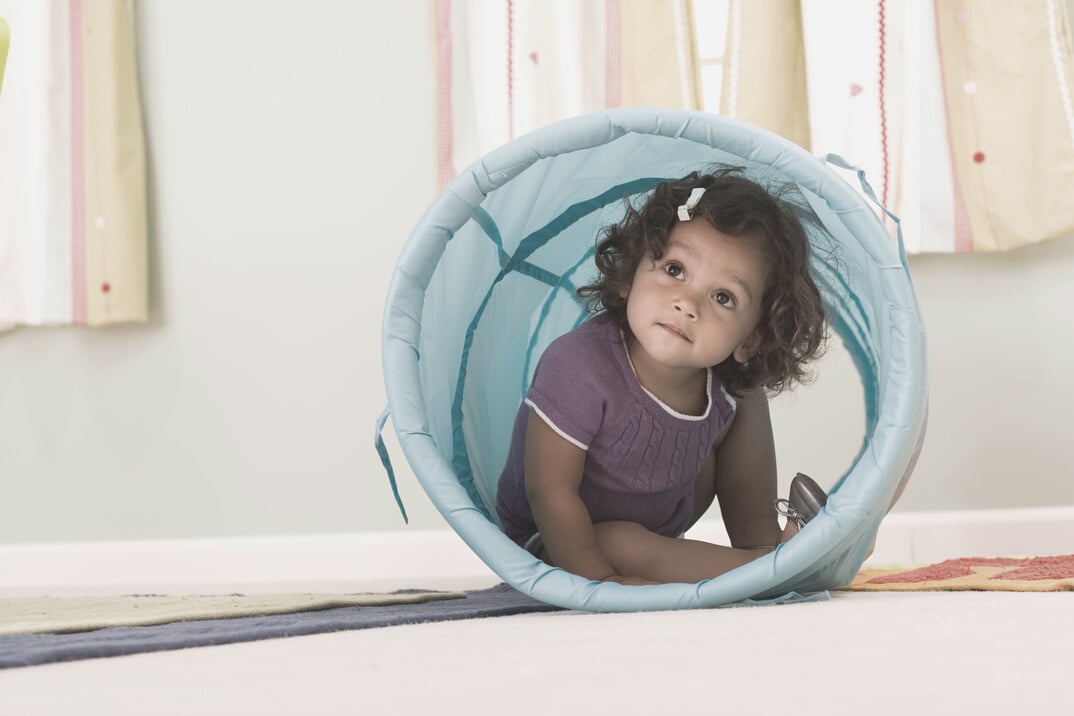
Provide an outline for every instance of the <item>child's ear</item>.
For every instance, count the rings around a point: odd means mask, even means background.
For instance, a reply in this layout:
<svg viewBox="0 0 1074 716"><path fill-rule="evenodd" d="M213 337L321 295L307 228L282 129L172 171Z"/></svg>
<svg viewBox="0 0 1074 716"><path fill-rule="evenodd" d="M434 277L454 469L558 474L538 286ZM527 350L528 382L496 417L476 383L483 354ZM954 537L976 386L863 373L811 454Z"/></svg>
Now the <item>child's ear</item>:
<svg viewBox="0 0 1074 716"><path fill-rule="evenodd" d="M734 349L733 354L734 360L740 364L746 364L757 352L761 342L761 338L758 331L754 330L739 346Z"/></svg>

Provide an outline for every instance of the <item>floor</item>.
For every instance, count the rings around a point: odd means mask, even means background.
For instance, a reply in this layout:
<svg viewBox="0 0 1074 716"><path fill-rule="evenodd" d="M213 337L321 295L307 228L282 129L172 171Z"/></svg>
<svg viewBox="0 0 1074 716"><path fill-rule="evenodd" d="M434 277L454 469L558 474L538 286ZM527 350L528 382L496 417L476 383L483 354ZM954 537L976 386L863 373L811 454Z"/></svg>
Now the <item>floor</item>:
<svg viewBox="0 0 1074 716"><path fill-rule="evenodd" d="M725 714L945 714L1074 713L1074 593L866 593L834 592L830 601L782 606L626 614L548 613L366 630L13 669L0 670L0 716L151 714L645 714L689 711ZM449 531L407 533L56 545L0 545L0 594L226 593L232 591L383 591L411 587L450 589L489 587L499 580ZM1074 553L1074 506L984 513L893 513L885 522L871 565L923 563L952 557ZM720 541L720 526L709 525L700 537Z"/></svg>
<svg viewBox="0 0 1074 716"><path fill-rule="evenodd" d="M1074 632L1074 595L1067 593L841 593L826 602L785 606L628 614L552 613L375 629L0 671L0 714L483 714L664 713L680 711L735 714L985 714L1074 712L1071 636Z"/></svg>

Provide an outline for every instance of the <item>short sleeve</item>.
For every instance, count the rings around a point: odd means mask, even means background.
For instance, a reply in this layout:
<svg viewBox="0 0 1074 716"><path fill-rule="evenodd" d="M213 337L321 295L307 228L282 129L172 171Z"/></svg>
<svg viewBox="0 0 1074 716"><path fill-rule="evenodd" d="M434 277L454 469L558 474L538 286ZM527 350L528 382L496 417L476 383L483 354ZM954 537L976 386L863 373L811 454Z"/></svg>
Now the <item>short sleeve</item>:
<svg viewBox="0 0 1074 716"><path fill-rule="evenodd" d="M549 345L539 361L532 384L524 400L556 433L586 451L603 422L605 404L603 386L607 382L601 371L613 363L612 357L601 350L600 340L587 331L576 331L562 336Z"/></svg>

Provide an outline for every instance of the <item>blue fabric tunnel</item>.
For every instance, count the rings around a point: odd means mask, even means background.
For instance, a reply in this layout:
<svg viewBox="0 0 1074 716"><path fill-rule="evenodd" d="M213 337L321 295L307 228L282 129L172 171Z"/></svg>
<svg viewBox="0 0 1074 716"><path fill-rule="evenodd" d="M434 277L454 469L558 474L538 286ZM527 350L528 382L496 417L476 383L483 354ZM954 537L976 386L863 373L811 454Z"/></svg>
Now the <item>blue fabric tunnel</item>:
<svg viewBox="0 0 1074 716"><path fill-rule="evenodd" d="M729 119L701 113L669 110L626 109L589 114L557 123L511 141L463 170L439 195L420 220L397 263L387 299L382 336L382 355L390 413L401 447L428 496L458 534L502 580L534 598L566 608L607 611L696 608L824 590L849 583L859 570L899 484L909 475L923 439L928 405L924 330L902 243L889 237L875 207L846 181L861 181L866 196L873 196L862 174L833 154L821 160L773 133ZM506 457L514 416L541 353L554 338L577 326L586 316L573 291L593 278L592 253L599 229L622 218L625 196L636 200L660 182L718 165L742 166L759 183L794 181L824 226L810 231L814 277L822 293L831 328L852 355L864 386L866 430L860 452L831 492L828 505L796 538L747 565L705 582L638 587L593 582L542 562L509 540L497 526L494 506L498 477Z"/></svg>

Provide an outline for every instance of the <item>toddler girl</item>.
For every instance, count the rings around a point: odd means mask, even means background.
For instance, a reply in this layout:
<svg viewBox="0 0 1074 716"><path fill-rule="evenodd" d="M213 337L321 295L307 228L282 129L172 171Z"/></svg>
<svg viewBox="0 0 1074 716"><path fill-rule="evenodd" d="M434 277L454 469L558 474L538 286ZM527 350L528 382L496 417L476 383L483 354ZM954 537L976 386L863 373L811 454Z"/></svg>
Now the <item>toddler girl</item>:
<svg viewBox="0 0 1074 716"><path fill-rule="evenodd" d="M789 519L781 532L777 517L775 456L766 392L777 393L804 379L806 364L818 355L826 338L821 297L808 271L809 245L803 226L812 212L789 199L792 188L771 192L745 177L737 167L660 183L640 211L629 205L624 220L605 229L595 249L599 280L578 290L594 316L548 345L517 415L507 463L499 483L497 511L506 535L550 563L590 579L633 584L703 581L748 562L796 534L802 521ZM732 547L680 538L708 508L717 497Z"/></svg>

